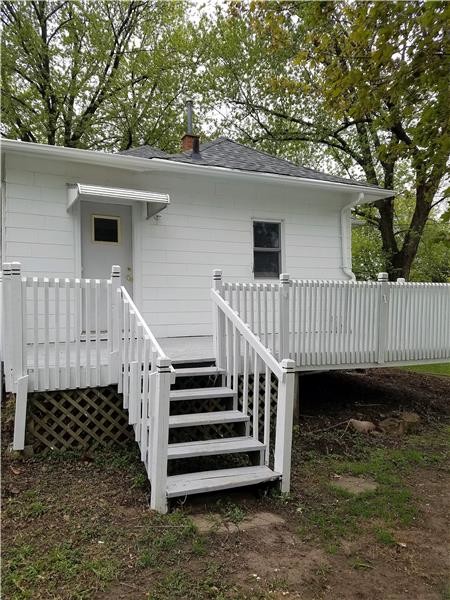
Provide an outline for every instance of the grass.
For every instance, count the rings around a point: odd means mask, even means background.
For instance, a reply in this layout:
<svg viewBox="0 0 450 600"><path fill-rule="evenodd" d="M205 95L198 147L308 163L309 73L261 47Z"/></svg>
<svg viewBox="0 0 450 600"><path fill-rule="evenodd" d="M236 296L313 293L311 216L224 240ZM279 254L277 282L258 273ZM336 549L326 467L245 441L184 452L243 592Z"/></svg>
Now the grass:
<svg viewBox="0 0 450 600"><path fill-rule="evenodd" d="M62 542L45 551L38 545L23 543L8 549L4 552L3 591L11 600L27 600L35 598L35 591L37 586L44 587L49 597L58 593L65 584L73 585L73 598L81 599L87 598L90 590L95 589L104 589L105 584L113 580L118 570L118 563L111 557L98 558L94 559L86 557L80 549L67 542ZM76 584L76 580L83 574L82 584L79 588Z"/></svg>
<svg viewBox="0 0 450 600"><path fill-rule="evenodd" d="M331 554L335 554L342 539L354 537L366 527L368 523L380 523L379 527L371 528L375 538L380 544L393 545L396 541L389 530L394 527L409 526L419 517L418 508L406 481L413 468L440 464L447 458L450 451L450 428L446 426L427 436L415 436L408 439L401 448L372 448L360 459L349 460L342 457L331 456L327 457L317 456L313 460L311 455L304 466L306 478L314 491L314 497L310 497L308 502L296 509L300 519L298 531L301 537L309 539L318 534ZM336 474L369 478L378 484L377 489L357 495L332 485L332 477Z"/></svg>
<svg viewBox="0 0 450 600"><path fill-rule="evenodd" d="M445 363L431 364L426 364L411 366L401 367L402 371L403 370L411 371L419 373L446 376L450 376L450 363L449 362Z"/></svg>
<svg viewBox="0 0 450 600"><path fill-rule="evenodd" d="M213 564L209 566L205 575L201 576L189 574L185 570L179 569L169 573L160 581L156 585L154 590L148 594L148 600L170 600L190 598L190 600L208 599L215 600L224 600L230 597L228 593L229 589L224 583L220 581L220 575L218 566ZM238 600L244 596L233 596Z"/></svg>
<svg viewBox="0 0 450 600"><path fill-rule="evenodd" d="M224 502L220 499L216 504L216 505L223 519L236 525L239 525L245 518L247 514L245 510L242 506L236 504L228 501Z"/></svg>

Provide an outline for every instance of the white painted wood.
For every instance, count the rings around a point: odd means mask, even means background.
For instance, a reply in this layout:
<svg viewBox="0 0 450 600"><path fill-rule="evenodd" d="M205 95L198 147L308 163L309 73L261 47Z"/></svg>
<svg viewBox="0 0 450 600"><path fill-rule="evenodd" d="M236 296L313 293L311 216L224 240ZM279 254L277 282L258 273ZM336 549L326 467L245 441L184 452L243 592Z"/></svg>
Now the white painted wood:
<svg viewBox="0 0 450 600"><path fill-rule="evenodd" d="M177 459L201 456L208 456L235 453L240 453L258 451L264 450L264 444L249 437L235 437L231 438L216 439L182 443L177 443L169 444L168 455L168 459Z"/></svg>
<svg viewBox="0 0 450 600"><path fill-rule="evenodd" d="M215 304L212 305L213 315L213 341L217 367L224 368L225 364L225 325L224 316ZM222 271L216 268L213 272L212 288L221 296L223 292L222 281Z"/></svg>
<svg viewBox="0 0 450 600"><path fill-rule="evenodd" d="M14 426L13 449L16 450L23 450L25 442L26 421L27 403L28 381L28 375L18 377L15 401L15 415Z"/></svg>
<svg viewBox="0 0 450 600"><path fill-rule="evenodd" d="M175 415L170 416L169 421L170 428L175 428L197 426L214 424L246 422L250 418L242 413L243 412L232 410L222 411L202 413Z"/></svg>
<svg viewBox="0 0 450 600"><path fill-rule="evenodd" d="M280 366L276 360L264 346L259 339L231 308L228 303L213 290L211 290L211 297L214 303L216 303L229 320L233 323L240 333L247 341L253 349L260 357L271 369L277 376L281 376L282 372Z"/></svg>
<svg viewBox="0 0 450 600"><path fill-rule="evenodd" d="M210 366L206 367L187 367L183 368L175 367L175 372L176 376L181 377L209 376L214 376L224 374L225 370L215 366Z"/></svg>
<svg viewBox="0 0 450 600"><path fill-rule="evenodd" d="M167 478L168 443L169 423L169 398L171 379L170 360L166 358L157 358L157 368L155 378L155 392L154 413L152 421L152 443L150 456L151 466L150 470L151 476L151 495L150 504L151 508L159 512L163 513L167 512L167 498L166 500Z"/></svg>
<svg viewBox="0 0 450 600"><path fill-rule="evenodd" d="M237 392L230 388L226 387L209 387L205 388L198 388L184 389L172 390L170 393L170 401L204 399L219 398L230 397L234 398L237 394Z"/></svg>
<svg viewBox="0 0 450 600"><path fill-rule="evenodd" d="M293 410L295 382L294 361L288 359L284 359L281 364L284 372L284 376L279 381L276 423L276 431L274 461L274 470L282 474L281 489L282 493L288 493L290 488L291 453L292 439Z"/></svg>
<svg viewBox="0 0 450 600"><path fill-rule="evenodd" d="M378 321L378 335L377 358L377 362L380 364L384 363L386 358L386 352L388 328L389 306L389 292L390 290L388 282L388 274L383 272L378 274L379 290ZM361 360L360 362L365 362Z"/></svg>
<svg viewBox="0 0 450 600"><path fill-rule="evenodd" d="M277 481L281 475L265 466L254 466L252 467L241 467L233 469L226 469L214 471L207 471L174 476L167 478L167 498L224 490L225 489L249 486L272 481Z"/></svg>

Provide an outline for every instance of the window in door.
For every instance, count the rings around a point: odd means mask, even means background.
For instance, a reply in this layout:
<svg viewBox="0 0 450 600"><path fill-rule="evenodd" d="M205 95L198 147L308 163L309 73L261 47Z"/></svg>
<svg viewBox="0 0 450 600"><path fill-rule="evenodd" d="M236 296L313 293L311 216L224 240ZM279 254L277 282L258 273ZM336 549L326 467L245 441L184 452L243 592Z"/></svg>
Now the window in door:
<svg viewBox="0 0 450 600"><path fill-rule="evenodd" d="M93 242L97 242L119 244L120 242L120 217L116 216L96 215L92 215L92 238Z"/></svg>
<svg viewBox="0 0 450 600"><path fill-rule="evenodd" d="M253 221L254 268L254 274L255 278L278 278L281 272L281 223L260 221Z"/></svg>

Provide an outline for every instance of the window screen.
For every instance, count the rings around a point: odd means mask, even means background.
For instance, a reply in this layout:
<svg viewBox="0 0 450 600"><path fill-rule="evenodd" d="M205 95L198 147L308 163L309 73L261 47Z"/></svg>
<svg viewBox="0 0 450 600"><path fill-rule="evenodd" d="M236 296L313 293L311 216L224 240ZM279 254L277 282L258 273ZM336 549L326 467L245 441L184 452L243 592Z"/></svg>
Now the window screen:
<svg viewBox="0 0 450 600"><path fill-rule="evenodd" d="M93 222L93 242L100 242L119 243L119 230L120 218L118 217L100 216L94 215L92 216Z"/></svg>
<svg viewBox="0 0 450 600"><path fill-rule="evenodd" d="M254 276L258 278L275 278L279 277L281 270L281 227L280 223L257 221L253 221L253 228L254 252Z"/></svg>

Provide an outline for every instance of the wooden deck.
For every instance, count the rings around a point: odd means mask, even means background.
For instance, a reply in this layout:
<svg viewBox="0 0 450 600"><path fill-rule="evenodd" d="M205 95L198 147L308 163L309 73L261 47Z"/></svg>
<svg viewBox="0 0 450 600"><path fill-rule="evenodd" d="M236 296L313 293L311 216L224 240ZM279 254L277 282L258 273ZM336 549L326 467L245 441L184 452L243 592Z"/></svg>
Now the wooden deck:
<svg viewBox="0 0 450 600"><path fill-rule="evenodd" d="M159 338L159 342L164 351L175 364L188 363L210 362L214 361L213 342L212 336L191 337ZM38 344L36 349L34 344L27 344L27 369L32 370L36 364L41 368L47 363L49 367L65 366L68 357L70 366L76 365L76 342L60 342L57 346L54 342L47 345L48 356L46 359L46 347L44 343ZM99 364L105 366L109 365L109 358L107 354L107 341L99 340L98 348L95 340L91 340L89 351L89 364L93 367ZM88 350L86 340L80 342L80 366L86 366L88 362L87 358Z"/></svg>

